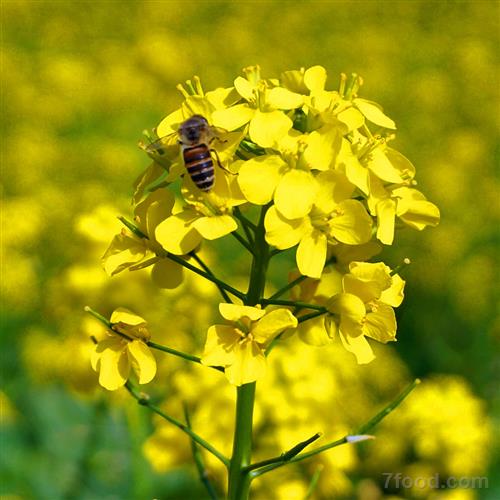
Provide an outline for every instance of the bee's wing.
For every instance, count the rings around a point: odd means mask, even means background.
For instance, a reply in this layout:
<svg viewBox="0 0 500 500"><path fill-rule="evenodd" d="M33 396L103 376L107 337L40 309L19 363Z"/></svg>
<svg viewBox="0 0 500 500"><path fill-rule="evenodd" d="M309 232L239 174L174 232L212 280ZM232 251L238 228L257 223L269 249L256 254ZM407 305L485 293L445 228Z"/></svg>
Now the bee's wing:
<svg viewBox="0 0 500 500"><path fill-rule="evenodd" d="M228 130L218 127L214 126L210 126L210 129L212 137L216 139L221 139L219 138L223 137L228 134Z"/></svg>
<svg viewBox="0 0 500 500"><path fill-rule="evenodd" d="M165 148L169 148L178 144L178 133L174 132L155 141L149 144L144 144L143 149L148 153L154 153L165 154Z"/></svg>

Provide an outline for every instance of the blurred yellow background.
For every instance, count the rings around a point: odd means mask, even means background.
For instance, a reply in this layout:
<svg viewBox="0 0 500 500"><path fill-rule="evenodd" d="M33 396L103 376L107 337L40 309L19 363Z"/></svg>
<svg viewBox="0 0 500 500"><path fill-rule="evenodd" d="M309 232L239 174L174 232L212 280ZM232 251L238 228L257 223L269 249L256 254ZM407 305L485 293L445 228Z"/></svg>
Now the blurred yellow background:
<svg viewBox="0 0 500 500"><path fill-rule="evenodd" d="M424 383L379 427L377 440L361 446L337 448L300 467L284 468L255 482L255 499L303 500L316 469L323 467L313 498L418 498L462 500L500 497L498 438L498 320L495 316L498 275L494 264L498 249L498 55L500 4L495 1L259 1L251 2L177 1L68 2L2 1L2 342L2 435L0 496L6 499L191 499L205 498L193 467L187 437L157 421L122 393L110 394L98 387L89 360L92 336L100 327L82 312L87 304L106 315L119 306L128 307L149 320L154 340L199 354L218 299L211 286L191 277L177 292L157 291L145 271L107 278L99 260L120 225L115 215L129 215L133 181L149 162L136 145L143 129L153 127L182 100L174 86L198 74L205 88L228 87L244 66L259 63L264 77L278 77L282 71L321 64L329 71L329 89L336 89L339 72L358 72L366 81L359 94L380 103L399 126L395 147L416 164L419 187L442 211L441 226L421 233L404 232L383 259L393 267L408 255L414 263L405 271L407 297L399 312L398 344L377 349L377 360L360 368L342 349L318 349L294 343L272 358L272 373L259 388L256 428L257 458L273 456L319 430L332 439L361 424L395 395L411 377L420 376ZM223 379L179 360L157 356L161 376L146 388L175 415L181 416L183 400L192 406L194 428L228 453L233 419L232 390ZM489 488L438 491L383 485L388 472L417 476L488 476ZM222 275L245 275L248 261L225 240L205 253ZM291 259L270 272L276 286L284 284ZM222 481L221 471L209 461L215 479Z"/></svg>

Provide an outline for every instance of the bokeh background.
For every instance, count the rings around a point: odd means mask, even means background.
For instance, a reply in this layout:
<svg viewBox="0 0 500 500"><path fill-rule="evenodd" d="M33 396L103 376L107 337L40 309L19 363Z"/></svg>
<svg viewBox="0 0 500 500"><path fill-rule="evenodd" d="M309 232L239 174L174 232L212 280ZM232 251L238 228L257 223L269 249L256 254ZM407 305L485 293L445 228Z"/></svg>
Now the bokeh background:
<svg viewBox="0 0 500 500"><path fill-rule="evenodd" d="M319 430L332 439L362 424L416 375L424 380L411 397L378 428L376 441L356 447L340 447L300 467L283 468L255 482L254 498L287 500L304 499L313 474L322 469L313 499L360 498L498 499L500 495L498 440L498 323L495 312L498 275L495 270L499 216L497 154L499 3L495 1L271 1L241 2L143 1L63 2L2 0L2 310L0 494L2 499L203 499L186 436L154 419L122 392L109 393L98 387L89 363L90 337L101 327L82 311L87 304L106 315L119 306L129 307L149 320L154 340L199 354L218 297L212 287L191 277L175 292L157 291L145 271L107 278L99 260L119 225L115 215L129 215L133 180L149 163L136 144L143 129L153 127L182 101L175 84L199 74L206 89L230 85L244 66L259 63L266 77L278 77L281 71L320 64L328 68L330 89L336 88L339 72L357 72L365 78L361 96L379 102L399 126L395 146L416 164L419 187L442 210L442 224L434 230L401 232L396 246L382 256L392 266L407 256L414 262L406 271L407 299L399 311L398 344L377 349L378 358L367 367L358 367L349 354L336 347L317 349L292 341L273 357L271 375L261 384L256 417L257 458L275 455ZM188 402L195 430L229 453L234 393L222 377L157 354L161 373L146 390L174 415L182 417L182 402ZM388 471L411 476L488 477L488 489L434 490L383 485ZM204 252L220 274L243 285L248 259L227 238ZM276 287L283 285L293 256L287 254L277 259L271 273ZM207 464L215 481L222 481L221 471L209 459Z"/></svg>

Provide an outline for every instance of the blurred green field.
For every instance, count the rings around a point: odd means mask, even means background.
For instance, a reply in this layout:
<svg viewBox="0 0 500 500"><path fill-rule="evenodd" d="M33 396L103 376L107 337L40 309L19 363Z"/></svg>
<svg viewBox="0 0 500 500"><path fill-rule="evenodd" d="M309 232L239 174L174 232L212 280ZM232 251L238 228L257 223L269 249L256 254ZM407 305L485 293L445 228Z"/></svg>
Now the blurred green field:
<svg viewBox="0 0 500 500"><path fill-rule="evenodd" d="M148 318L163 343L199 353L212 312L213 290L193 279L179 292L157 292L145 271L108 279L99 260L119 226L116 215L129 215L132 183L149 161L136 145L144 129L153 127L182 101L175 85L198 74L206 89L230 86L243 67L258 63L266 77L278 77L281 71L320 64L329 72L329 88L336 88L339 72L357 72L365 78L361 96L379 102L399 126L395 146L417 166L419 188L442 210L441 226L418 233L406 231L382 257L393 266L408 256L413 262L406 272L406 298L398 314L398 343L377 350L377 360L363 369L335 350L334 380L328 385L327 355L310 348L303 354L290 350L288 363L280 368L292 382L265 385L257 425L265 429L262 413L280 404L283 427L273 437L275 454L297 430L292 416L308 404L325 434L339 435L346 427L357 425L395 395L407 380L417 376L425 382L380 429L380 439L353 451L331 451L316 499L359 498L499 499L500 493L498 361L500 324L496 314L499 200L498 177L498 130L499 90L498 59L500 4L495 1L236 1L142 1L66 2L2 0L2 42L2 311L0 491L1 499L205 499L189 456L189 440L162 426L124 394L107 392L98 386L89 362L90 336L97 325L82 312L87 304L105 314L122 305ZM169 358L159 367L164 385L154 383L147 389L181 415L181 401L191 402L200 432L220 440L224 449L232 423L232 408L219 412L209 405L226 404L224 384L209 378L198 391L201 373ZM417 475L488 476L489 489L433 491L385 488L382 473L392 471ZM315 468L305 466L256 484L255 499L300 500ZM248 262L227 237L206 253L226 276L244 276ZM270 273L277 287L283 284L294 256L288 255ZM201 298L195 307L188 294Z"/></svg>

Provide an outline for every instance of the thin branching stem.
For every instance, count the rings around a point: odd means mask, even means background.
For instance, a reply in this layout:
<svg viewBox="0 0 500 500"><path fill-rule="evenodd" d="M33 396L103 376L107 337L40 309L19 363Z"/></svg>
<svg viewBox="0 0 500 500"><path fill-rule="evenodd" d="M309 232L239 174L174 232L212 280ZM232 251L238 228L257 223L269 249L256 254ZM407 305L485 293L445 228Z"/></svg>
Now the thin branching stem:
<svg viewBox="0 0 500 500"><path fill-rule="evenodd" d="M242 246L244 246L252 255L254 252L254 251L252 247L248 241L236 231L233 231L231 234L239 241Z"/></svg>
<svg viewBox="0 0 500 500"><path fill-rule="evenodd" d="M292 463L304 460L335 447L351 442L355 442L365 440L373 437L364 434L372 429L383 419L392 412L395 408L401 404L404 400L421 381L416 379L396 398L381 411L360 427L354 434L350 434L308 452L302 453L286 461L283 459L283 455L267 460L268 464L263 467L251 472L252 479L266 473L271 471L288 463Z"/></svg>
<svg viewBox="0 0 500 500"><path fill-rule="evenodd" d="M148 396L137 392L133 387L131 383L128 382L124 385L131 395L136 399L139 404L148 408L181 430L188 435L201 446L211 453L223 463L227 468L229 465L229 459L225 457L222 453L217 450L209 443L194 432L186 425L173 417L165 413L159 408L151 403Z"/></svg>
<svg viewBox="0 0 500 500"><path fill-rule="evenodd" d="M242 300L243 300L245 295L241 292L223 281L210 274L205 271L194 266L181 257L167 252L166 252L160 256L166 257L175 262L210 281Z"/></svg>
<svg viewBox="0 0 500 500"><path fill-rule="evenodd" d="M210 481L208 472L205 466L204 462L199 446L195 440L191 436L191 446L193 458L197 469L200 480L205 487L208 493L211 500L218 500L218 496L216 491L214 487ZM184 404L184 413L186 424L188 429L192 430L192 428L188 409L186 404Z"/></svg>
<svg viewBox="0 0 500 500"><path fill-rule="evenodd" d="M276 292L270 297L269 296L269 300L277 299L288 291L292 289L294 287L299 284L307 278L307 276L303 275L300 276L293 280L285 286L280 289Z"/></svg>
<svg viewBox="0 0 500 500"><path fill-rule="evenodd" d="M278 299L261 299L261 305L268 305L272 304L275 305L279 305L293 307L303 309L310 309L323 312L324 313L329 311L325 307L318 304L312 304L299 301L295 301Z"/></svg>
<svg viewBox="0 0 500 500"><path fill-rule="evenodd" d="M202 268L208 274L213 278L215 278L214 274L201 258L198 254L193 251L189 254ZM226 302L231 303L232 303L232 301L228 295L225 290L220 284L216 283L215 283L220 292L221 295Z"/></svg>
<svg viewBox="0 0 500 500"><path fill-rule="evenodd" d="M241 213L240 207L235 207L233 212L235 216L241 223L246 235L247 240L252 247L254 246L254 234L252 234L252 230L255 233L256 226L248 219Z"/></svg>

